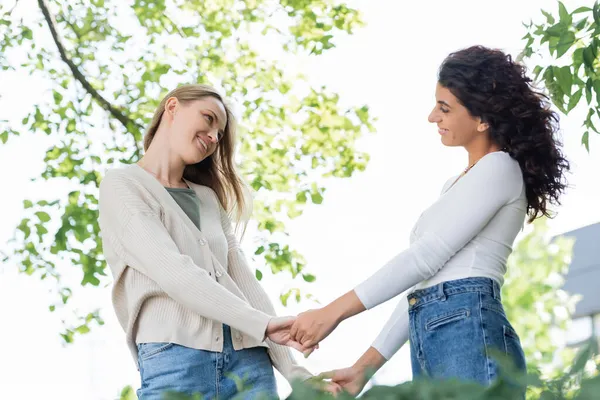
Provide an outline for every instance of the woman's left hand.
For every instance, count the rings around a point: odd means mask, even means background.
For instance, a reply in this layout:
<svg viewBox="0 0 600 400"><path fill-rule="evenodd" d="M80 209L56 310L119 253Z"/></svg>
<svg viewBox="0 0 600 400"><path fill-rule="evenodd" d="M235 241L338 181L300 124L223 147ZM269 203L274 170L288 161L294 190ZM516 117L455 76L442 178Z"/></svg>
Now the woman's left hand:
<svg viewBox="0 0 600 400"><path fill-rule="evenodd" d="M291 337L290 331L296 318L293 317L274 317L269 321L266 332L266 338L270 339L274 343L291 347L305 354L309 354L319 347L317 346L304 346Z"/></svg>
<svg viewBox="0 0 600 400"><path fill-rule="evenodd" d="M339 323L338 317L327 308L321 308L307 311L298 315L290 331L290 335L292 339L306 347L310 348L316 345L330 334L336 328ZM311 353L305 353L306 356Z"/></svg>

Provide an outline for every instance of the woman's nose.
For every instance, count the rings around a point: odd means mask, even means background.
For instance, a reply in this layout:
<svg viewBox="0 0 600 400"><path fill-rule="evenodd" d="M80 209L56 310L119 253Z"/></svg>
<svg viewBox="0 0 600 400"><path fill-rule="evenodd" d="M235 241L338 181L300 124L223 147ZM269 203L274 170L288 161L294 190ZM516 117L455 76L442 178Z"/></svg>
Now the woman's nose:
<svg viewBox="0 0 600 400"><path fill-rule="evenodd" d="M212 143L217 143L218 141L218 133L216 130L212 130L208 132L207 135L209 139Z"/></svg>
<svg viewBox="0 0 600 400"><path fill-rule="evenodd" d="M428 119L428 121L431 123L436 123L440 121L440 119L438 113L434 110L429 114Z"/></svg>

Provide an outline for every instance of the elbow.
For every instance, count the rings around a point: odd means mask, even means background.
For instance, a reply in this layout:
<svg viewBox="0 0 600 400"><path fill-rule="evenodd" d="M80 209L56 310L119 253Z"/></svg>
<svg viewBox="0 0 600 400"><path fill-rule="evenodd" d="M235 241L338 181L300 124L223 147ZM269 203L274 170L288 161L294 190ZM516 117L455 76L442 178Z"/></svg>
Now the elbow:
<svg viewBox="0 0 600 400"><path fill-rule="evenodd" d="M415 264L417 267L417 271L421 278L425 280L432 277L449 261L453 254L451 248L444 243L440 238L433 234L428 234L421 240L415 244L416 250L413 254L415 258Z"/></svg>

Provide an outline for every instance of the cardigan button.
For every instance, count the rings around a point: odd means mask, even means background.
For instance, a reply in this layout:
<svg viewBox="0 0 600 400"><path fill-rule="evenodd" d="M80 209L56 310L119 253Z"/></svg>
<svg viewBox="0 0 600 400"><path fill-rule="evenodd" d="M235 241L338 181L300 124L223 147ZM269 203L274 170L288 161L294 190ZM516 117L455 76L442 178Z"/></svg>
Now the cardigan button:
<svg viewBox="0 0 600 400"><path fill-rule="evenodd" d="M216 273L216 275L219 279L222 275L222 273L221 272L217 270Z"/></svg>
<svg viewBox="0 0 600 400"><path fill-rule="evenodd" d="M202 239L199 239L199 244L203 246L206 245L207 241L206 243L206 240Z"/></svg>

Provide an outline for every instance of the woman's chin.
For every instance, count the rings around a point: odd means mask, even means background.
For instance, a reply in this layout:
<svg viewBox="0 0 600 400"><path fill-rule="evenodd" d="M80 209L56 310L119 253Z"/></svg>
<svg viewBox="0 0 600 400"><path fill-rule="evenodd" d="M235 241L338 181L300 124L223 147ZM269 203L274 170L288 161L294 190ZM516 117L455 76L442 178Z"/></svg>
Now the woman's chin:
<svg viewBox="0 0 600 400"><path fill-rule="evenodd" d="M184 161L186 165L192 165L200 163L202 161L208 157L205 153L199 154L199 152L196 152L196 153L185 158Z"/></svg>
<svg viewBox="0 0 600 400"><path fill-rule="evenodd" d="M456 147L460 145L458 144L446 137L442 136L441 139L440 138L442 144L447 147Z"/></svg>

